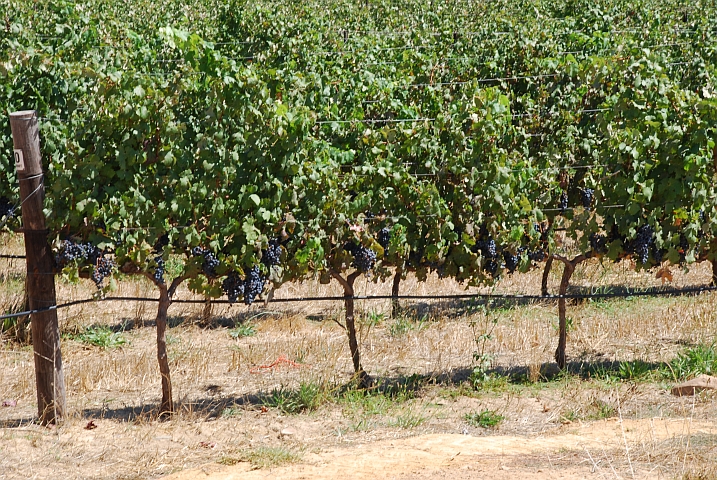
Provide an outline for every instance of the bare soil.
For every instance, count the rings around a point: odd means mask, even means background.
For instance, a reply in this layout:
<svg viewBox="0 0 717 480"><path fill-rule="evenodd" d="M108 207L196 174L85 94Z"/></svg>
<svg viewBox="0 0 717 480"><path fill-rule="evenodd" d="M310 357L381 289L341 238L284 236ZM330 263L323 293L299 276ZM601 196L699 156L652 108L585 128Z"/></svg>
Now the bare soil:
<svg viewBox="0 0 717 480"><path fill-rule="evenodd" d="M200 478L209 480L252 479L271 478L285 480L312 479L367 479L380 478L397 479L448 478L459 480L479 478L513 479L586 478L624 476L640 478L663 478L664 474L636 459L625 472L623 456L630 462L630 446L641 445L655 446L666 443L683 441L689 437L714 436L717 431L714 422L693 422L688 420L655 418L636 420L613 419L563 426L543 435L527 436L504 435L474 436L467 434L432 434L400 439L353 444L307 454L300 464L274 468L269 471L253 469L252 465L246 462L233 466L207 465L168 476L166 480L191 480Z"/></svg>

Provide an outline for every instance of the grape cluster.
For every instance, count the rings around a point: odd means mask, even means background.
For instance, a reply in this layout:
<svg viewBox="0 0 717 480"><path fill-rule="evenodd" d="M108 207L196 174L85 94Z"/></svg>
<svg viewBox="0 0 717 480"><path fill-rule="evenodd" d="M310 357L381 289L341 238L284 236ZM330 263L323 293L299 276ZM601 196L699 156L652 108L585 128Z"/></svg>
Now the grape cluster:
<svg viewBox="0 0 717 480"><path fill-rule="evenodd" d="M205 276L210 277L208 278L216 277L216 269L220 263L215 254L211 251L207 249L203 249L202 247L194 247L191 252L194 257L201 256L203 257L202 270Z"/></svg>
<svg viewBox="0 0 717 480"><path fill-rule="evenodd" d="M485 270L489 272L491 276L495 277L500 267L500 263L492 259L487 262L485 266Z"/></svg>
<svg viewBox="0 0 717 480"><path fill-rule="evenodd" d="M606 253L607 249L606 250L607 244L607 237L601 234L596 233L592 233L589 237L589 243L591 248L595 253L602 254Z"/></svg>
<svg viewBox="0 0 717 480"><path fill-rule="evenodd" d="M5 197L0 197L0 218L4 218L11 219L14 215L15 206Z"/></svg>
<svg viewBox="0 0 717 480"><path fill-rule="evenodd" d="M376 262L377 258L376 252L369 248L363 246L363 245L359 245L355 247L352 253L354 260L352 264L354 267L363 272L368 272L372 269Z"/></svg>
<svg viewBox="0 0 717 480"><path fill-rule="evenodd" d="M558 207L563 215L566 211L568 207L568 195L566 191L562 191L562 192L559 199L558 206Z"/></svg>
<svg viewBox="0 0 717 480"><path fill-rule="evenodd" d="M583 207L587 209L590 209L594 199L594 190L589 188L586 188L581 191L581 202Z"/></svg>
<svg viewBox="0 0 717 480"><path fill-rule="evenodd" d="M154 261L156 265L154 270L153 277L156 282L160 284L164 284L165 282L164 278L165 270L165 261L161 255L154 258Z"/></svg>
<svg viewBox="0 0 717 480"><path fill-rule="evenodd" d="M644 225L638 228L636 237L633 243L633 250L640 264L645 265L648 260L651 248L654 244L654 231L650 225Z"/></svg>
<svg viewBox="0 0 717 480"><path fill-rule="evenodd" d="M505 266L510 273L513 273L518 267L520 259L519 255L512 254L512 253L506 250L507 251L503 251L503 257L505 264Z"/></svg>
<svg viewBox="0 0 717 480"><path fill-rule="evenodd" d="M373 212L369 211L367 211L366 213L365 211L365 216L364 223L366 224L370 223L371 220L375 218L375 214Z"/></svg>
<svg viewBox="0 0 717 480"><path fill-rule="evenodd" d="M166 232L165 234L161 235L158 239L153 247L153 251L154 253L158 253L162 252L163 249L169 245L169 236Z"/></svg>
<svg viewBox="0 0 717 480"><path fill-rule="evenodd" d="M544 260L547 256L547 255L544 250L540 249L537 250L528 252L528 258L532 261L540 262Z"/></svg>
<svg viewBox="0 0 717 480"><path fill-rule="evenodd" d="M656 264L656 265L660 265L662 263L663 257L663 256L666 252L666 250L661 249L654 245L652 251L653 258Z"/></svg>
<svg viewBox="0 0 717 480"><path fill-rule="evenodd" d="M115 262L111 259L106 257L103 255L97 259L93 272L91 276L92 279L98 289L102 289L103 280L111 275L113 270L116 266Z"/></svg>
<svg viewBox="0 0 717 480"><path fill-rule="evenodd" d="M264 288L265 280L261 274L258 266L255 266L247 272L243 288L243 297L245 305L251 305L254 301L262 292Z"/></svg>
<svg viewBox="0 0 717 480"><path fill-rule="evenodd" d="M63 240L59 250L55 257L55 260L60 269L72 264L78 265L83 264L89 264L94 268L91 277L98 288L102 288L103 280L111 275L116 265L112 259L105 257L105 252L90 243L77 243L70 240Z"/></svg>
<svg viewBox="0 0 717 480"><path fill-rule="evenodd" d="M389 243L390 243L391 233L390 229L386 227L384 227L379 231L377 240L378 242L384 250L388 249Z"/></svg>
<svg viewBox="0 0 717 480"><path fill-rule="evenodd" d="M680 258L682 262L684 262L689 251L689 242L684 234L680 234L680 236L678 250L680 254Z"/></svg>
<svg viewBox="0 0 717 480"><path fill-rule="evenodd" d="M358 245L352 242L347 242L344 246L345 250L351 253L354 259L351 265L363 272L369 272L373 267L377 259L376 252L362 245Z"/></svg>
<svg viewBox="0 0 717 480"><path fill-rule="evenodd" d="M87 262L91 264L96 264L98 258L102 257L103 253L96 247L89 243L76 243L70 240L64 240L61 244L60 249L56 256L56 262L61 269L72 263L82 263Z"/></svg>
<svg viewBox="0 0 717 480"><path fill-rule="evenodd" d="M244 281L236 271L232 271L222 282L222 288L229 300L230 304L236 303L239 296L244 296Z"/></svg>
<svg viewBox="0 0 717 480"><path fill-rule="evenodd" d="M489 259L494 259L497 255L497 247L494 239L489 238L486 240L481 240L476 243L476 249L481 252L481 255Z"/></svg>
<svg viewBox="0 0 717 480"><path fill-rule="evenodd" d="M281 246L278 239L273 239L269 241L268 247L262 254L262 263L268 266L271 266L280 264L281 250Z"/></svg>

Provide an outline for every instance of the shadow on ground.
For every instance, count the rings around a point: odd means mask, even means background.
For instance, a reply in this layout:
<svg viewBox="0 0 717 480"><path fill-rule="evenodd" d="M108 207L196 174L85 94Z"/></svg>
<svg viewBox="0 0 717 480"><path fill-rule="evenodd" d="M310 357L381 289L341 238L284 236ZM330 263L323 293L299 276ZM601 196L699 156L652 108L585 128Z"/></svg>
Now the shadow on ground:
<svg viewBox="0 0 717 480"><path fill-rule="evenodd" d="M332 402L351 392L367 395L380 395L392 398L416 398L426 386L440 386L446 388L460 388L479 396L482 390L491 390L510 385L528 385L553 382L573 376L588 380L636 380L662 374L665 363L634 361L570 361L565 371L561 371L554 362L541 364L538 380L531 381L531 371L529 366L499 367L484 372L490 382L472 382L474 370L469 367L459 368L439 374L414 374L375 378L371 389L359 390L353 380L341 385L303 384L295 389L276 389L267 392L261 391L238 396L222 396L222 386L209 384L204 387L205 397L197 399L180 398L174 405L179 414L191 414L208 420L227 415L235 414L237 410L271 408L294 409L286 413L300 413L317 407L322 403ZM139 406L125 406L114 408L108 406L86 409L81 412L81 417L88 420L107 419L125 422L152 421L157 419L159 404L147 403ZM37 418L17 418L0 421L0 428L19 428L35 422Z"/></svg>

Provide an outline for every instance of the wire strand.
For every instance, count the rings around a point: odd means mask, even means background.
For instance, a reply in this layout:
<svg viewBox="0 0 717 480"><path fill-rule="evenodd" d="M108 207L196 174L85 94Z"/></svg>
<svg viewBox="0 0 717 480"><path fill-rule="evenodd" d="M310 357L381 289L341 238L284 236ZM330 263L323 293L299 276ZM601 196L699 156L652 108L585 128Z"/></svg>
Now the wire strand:
<svg viewBox="0 0 717 480"><path fill-rule="evenodd" d="M477 293L469 294L429 295L397 295L337 296L280 298L272 298L266 303L296 303L326 301L367 300L457 300L463 299L502 300L528 300L587 299L677 296L694 293L699 294L717 290L717 286L696 286L679 289L670 289L660 290L656 289L609 293L571 294L559 295L503 294L483 294ZM0 320L46 312L94 302L115 301L159 302L159 298L139 297L119 297L93 298L73 301L46 307L8 314L0 315ZM206 304L208 300L172 300L170 304ZM238 303L225 300L209 300L213 304L229 304Z"/></svg>

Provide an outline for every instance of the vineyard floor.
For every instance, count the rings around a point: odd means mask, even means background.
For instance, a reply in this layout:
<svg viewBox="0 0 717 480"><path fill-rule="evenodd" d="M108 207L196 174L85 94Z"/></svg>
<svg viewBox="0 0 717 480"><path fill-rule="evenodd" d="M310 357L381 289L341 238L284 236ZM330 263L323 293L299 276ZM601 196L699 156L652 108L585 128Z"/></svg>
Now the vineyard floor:
<svg viewBox="0 0 717 480"><path fill-rule="evenodd" d="M160 389L155 346L154 303L92 303L59 311L68 401L68 418L58 427L46 428L33 423L36 413L32 349L3 336L0 343L0 463L1 478L129 479L134 478L209 479L250 478L454 478L716 478L717 396L708 392L692 397L672 397L668 362L687 349L714 343L717 330L717 293L695 296L588 301L569 306L568 373L559 374L552 359L556 341L557 306L550 302L515 305L482 305L474 302L407 304L401 316L390 319L388 302L358 302L362 363L378 385L367 395L347 386L352 371L345 333L341 327L341 305L328 303L215 306L210 321L202 321L203 306L172 305L168 343L177 415L164 422L156 418ZM653 273L637 274L619 264L593 262L577 267L574 284L595 287L608 285L651 286L662 284ZM24 264L19 260L0 260L0 310L9 310L21 299ZM401 286L403 294L460 293L463 287L434 277L421 284L409 278ZM507 278L496 287L497 292L539 293L540 270ZM283 286L274 297L339 295L338 286L315 283ZM89 297L94 287L85 279L75 285L58 279L58 297L60 302ZM708 283L710 270L697 265L688 273L672 268L674 287ZM149 284L135 278L119 281L118 295L157 296ZM362 281L357 290L360 295L390 292L390 284ZM485 378L475 384L476 353L489 355ZM20 245L6 240L2 253L22 253ZM550 287L555 292L561 267L551 273ZM184 289L179 298L196 298Z"/></svg>

